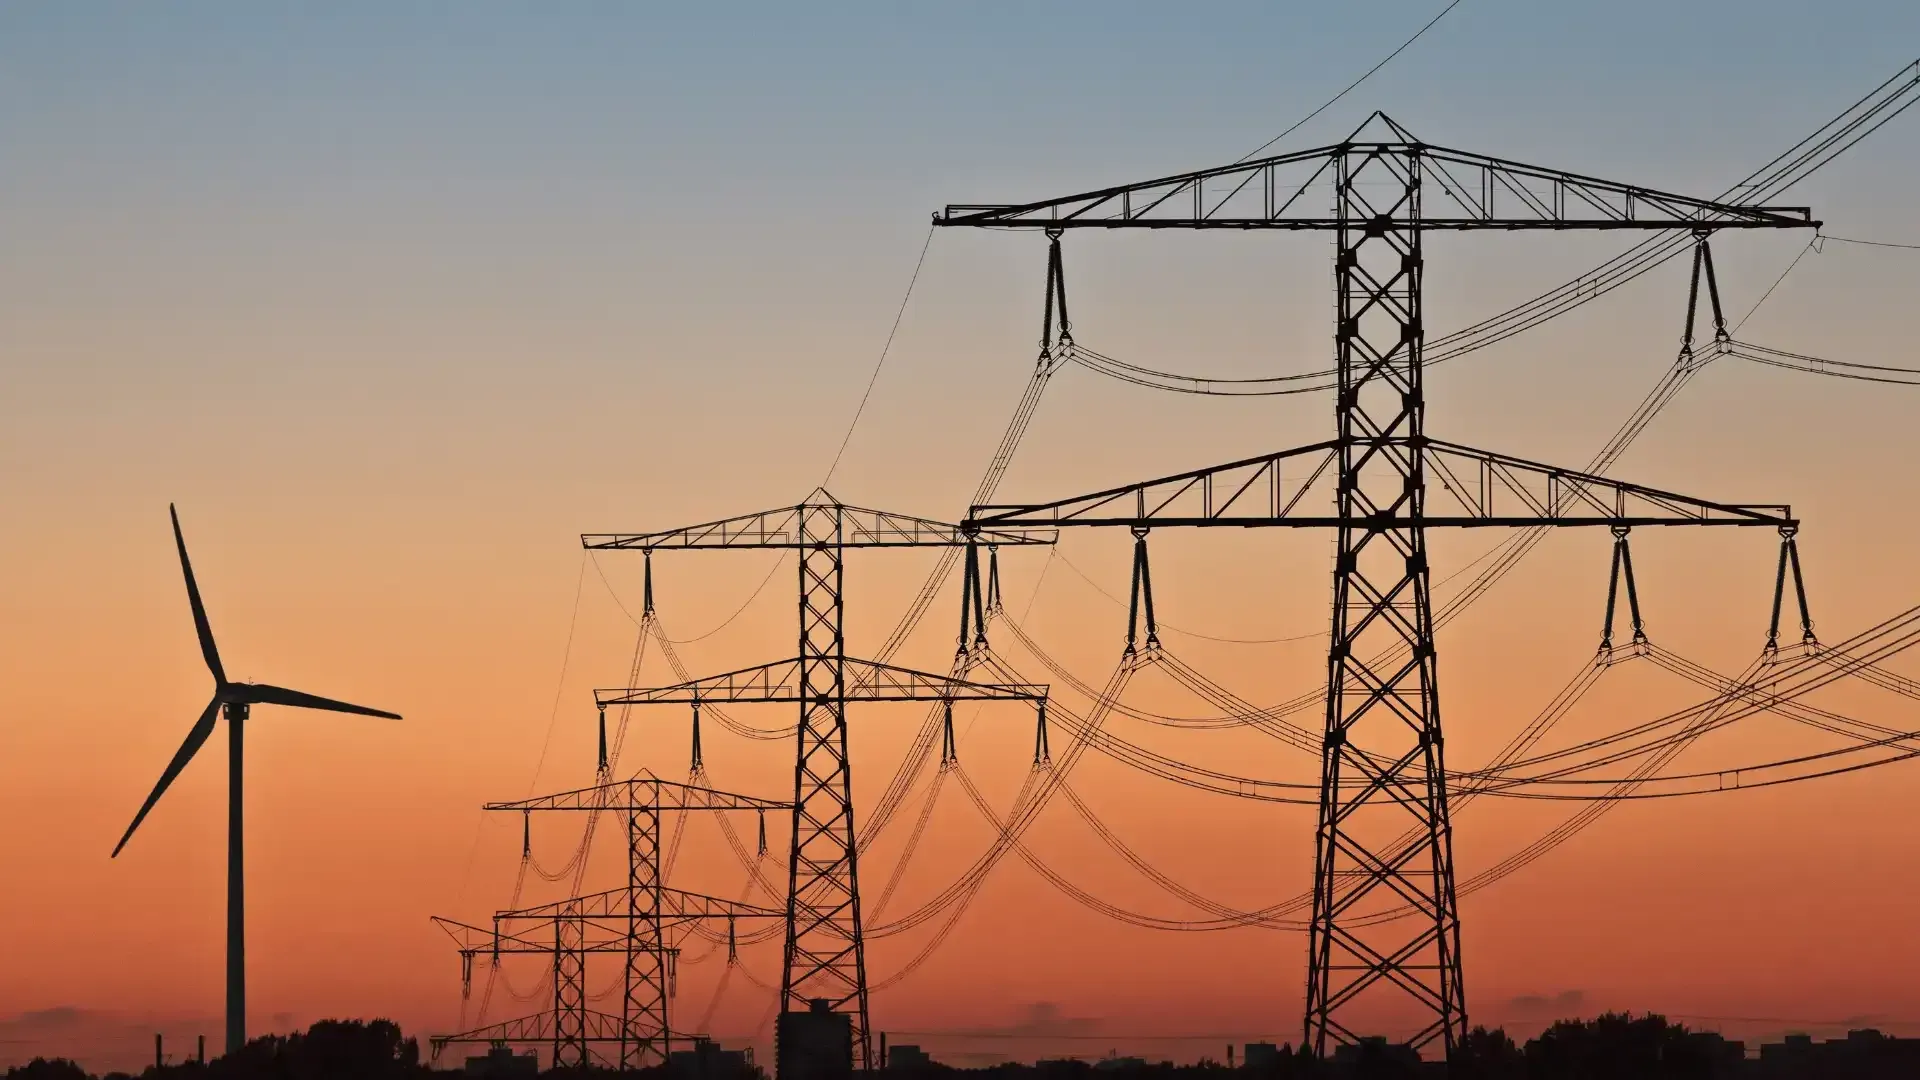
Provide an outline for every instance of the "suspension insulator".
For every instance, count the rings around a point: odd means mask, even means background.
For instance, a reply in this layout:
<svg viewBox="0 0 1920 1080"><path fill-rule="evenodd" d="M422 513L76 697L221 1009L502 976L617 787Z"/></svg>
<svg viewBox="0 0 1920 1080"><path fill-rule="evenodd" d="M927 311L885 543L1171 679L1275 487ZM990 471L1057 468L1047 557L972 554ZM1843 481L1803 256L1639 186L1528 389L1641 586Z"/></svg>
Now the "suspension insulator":
<svg viewBox="0 0 1920 1080"><path fill-rule="evenodd" d="M643 571L644 575L643 598L643 618L655 615L652 565L651 560L652 548L643 549Z"/></svg>
<svg viewBox="0 0 1920 1080"><path fill-rule="evenodd" d="M1002 598L997 553L997 544L989 544L989 566L986 604L988 612L998 614L1002 608Z"/></svg>
<svg viewBox="0 0 1920 1080"><path fill-rule="evenodd" d="M700 774L704 768L701 734L700 713L699 701L695 700L692 707L691 765L689 770L695 775Z"/></svg>

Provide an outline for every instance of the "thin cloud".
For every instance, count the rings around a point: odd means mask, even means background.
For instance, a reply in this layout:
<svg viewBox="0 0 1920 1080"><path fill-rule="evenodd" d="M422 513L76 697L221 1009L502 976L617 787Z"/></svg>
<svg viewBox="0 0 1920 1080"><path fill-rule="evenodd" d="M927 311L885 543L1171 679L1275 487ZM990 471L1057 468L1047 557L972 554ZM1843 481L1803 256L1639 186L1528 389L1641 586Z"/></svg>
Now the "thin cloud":
<svg viewBox="0 0 1920 1080"><path fill-rule="evenodd" d="M1560 1015L1568 1015L1579 1011L1587 1001L1585 991L1578 989L1568 989L1552 995L1534 994L1523 994L1510 999L1507 1004L1510 1009L1523 1014L1535 1014L1550 1012Z"/></svg>

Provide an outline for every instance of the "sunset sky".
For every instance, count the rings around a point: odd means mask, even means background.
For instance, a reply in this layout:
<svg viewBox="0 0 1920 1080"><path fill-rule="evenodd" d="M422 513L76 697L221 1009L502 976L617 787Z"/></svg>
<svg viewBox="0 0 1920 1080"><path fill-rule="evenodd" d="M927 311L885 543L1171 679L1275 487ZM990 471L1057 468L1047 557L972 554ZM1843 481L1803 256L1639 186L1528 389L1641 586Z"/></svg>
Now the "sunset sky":
<svg viewBox="0 0 1920 1080"><path fill-rule="evenodd" d="M592 782L595 689L625 682L639 608L640 557L580 551L579 533L660 529L797 502L825 478L943 203L1036 199L1238 159L1322 103L1432 18L1442 0L1365 5L652 5L0 5L0 998L0 1064L57 1051L99 1067L144 1060L152 1030L218 1042L223 970L225 734L217 735L115 861L107 855L208 694L166 519L176 502L229 672L403 712L402 722L259 708L247 739L250 1007L255 1033L337 1016L391 1016L419 1035L478 1022L432 914L480 922L513 892L520 823L483 818L479 804ZM1919 1034L1920 763L1772 790L1626 805L1520 874L1462 900L1470 1016L1527 1035L1559 1014L1654 1008L1749 1038L1851 1019ZM1429 142L1703 196L1724 190L1920 54L1920 5L1880 1L1577 5L1465 0L1412 48L1277 149L1332 143L1377 107ZM1220 1054L1144 1035L1299 1038L1305 935L1280 930L1155 933L1105 920L1009 857L926 964L872 1001L875 1030L1112 1035L984 1050ZM1834 642L1919 602L1916 390L1826 379L1724 360L1705 369L1622 460L1614 475L1715 500L1793 504L1821 637ZM936 231L897 335L829 488L846 503L958 519L1026 383L1038 334L1045 242L1027 233ZM1236 377L1315 370L1331 361L1330 269L1324 236L1125 233L1067 238L1075 334L1090 347L1145 366ZM1680 333L1686 270L1677 261L1577 313L1431 374L1429 432L1533 459L1582 466L1668 368ZM1155 588L1169 648L1254 703L1282 701L1325 677L1328 538L1277 532L1154 536ZM1232 400L1161 395L1070 367L1054 379L1000 493L1006 501L1052 498L1328 438L1328 397ZM1556 536L1439 637L1450 765L1482 764L1594 655L1607 577L1605 534ZM1089 754L1072 789L1155 867L1222 903L1258 908L1310 883L1312 809L1202 797ZM1835 359L1910 366L1920 251L1829 242L1800 260L1740 331L1743 339ZM1762 531L1652 530L1634 540L1650 634L1675 652L1733 674L1760 648L1777 545ZM661 622L696 674L792 655L794 566L769 553L662 553L654 565ZM1009 609L1048 652L1091 684L1105 683L1125 631L1126 536L1068 534L1057 552L1002 552ZM1539 234L1429 240L1429 332L1470 324L1626 247L1618 237ZM1920 110L1909 111L1792 193L1836 236L1920 245ZM1030 835L1037 857L1104 901L1167 918L1201 917L1124 864L1061 804ZM779 946L755 946L717 1000L718 958L683 967L678 1020L766 1048ZM989 842L982 818L949 782L885 915L897 918L947 885ZM858 552L848 558L849 651L875 651L935 561L932 552ZM1312 778L1317 762L1258 734L1166 730L1116 718L1116 730L1171 756L1255 775ZM1634 666L1609 674L1557 737L1570 743L1670 711L1702 696L1674 677ZM1029 766L1030 715L994 707L963 716L962 764L1003 811ZM1486 799L1455 821L1463 879L1550 829L1570 807ZM1808 236L1752 234L1715 242L1728 310L1741 320L1808 244ZM923 714L879 706L853 715L856 801L879 795ZM1760 717L1687 752L1691 772L1837 745ZM788 797L790 747L728 738L705 735L716 785ZM737 897L746 875L709 821L689 824L673 883ZM623 767L686 776L687 716L638 713ZM951 582L899 661L945 671L959 595ZM1903 730L1920 729L1915 701L1842 687L1818 703ZM862 864L870 909L896 868L920 794ZM1209 711L1163 678L1142 676L1130 701L1173 714ZM872 942L876 984L922 951L926 929ZM1480 557L1496 535L1435 538L1436 580ZM533 839L543 866L566 862L580 823L540 821ZM1023 673L1085 706L1004 630L994 640ZM497 989L486 1020L537 1011ZM739 715L770 727L792 719L771 706ZM642 681L675 681L654 650ZM562 895L530 874L529 903Z"/></svg>

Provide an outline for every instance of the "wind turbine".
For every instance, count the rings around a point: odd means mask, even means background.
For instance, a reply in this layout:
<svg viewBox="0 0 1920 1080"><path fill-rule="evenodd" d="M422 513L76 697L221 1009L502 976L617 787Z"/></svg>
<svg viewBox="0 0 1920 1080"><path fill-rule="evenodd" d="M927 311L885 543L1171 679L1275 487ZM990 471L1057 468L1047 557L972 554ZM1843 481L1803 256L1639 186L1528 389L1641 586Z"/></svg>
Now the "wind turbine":
<svg viewBox="0 0 1920 1080"><path fill-rule="evenodd" d="M242 1048L246 1042L243 847L243 730L251 705L271 704L400 719L400 715L266 684L227 681L197 585L174 507L169 505L172 524L200 646L215 683L213 695L114 850L116 858L149 812L214 731L217 716L224 711L229 732L229 798L228 837L226 1052L231 1055Z"/></svg>

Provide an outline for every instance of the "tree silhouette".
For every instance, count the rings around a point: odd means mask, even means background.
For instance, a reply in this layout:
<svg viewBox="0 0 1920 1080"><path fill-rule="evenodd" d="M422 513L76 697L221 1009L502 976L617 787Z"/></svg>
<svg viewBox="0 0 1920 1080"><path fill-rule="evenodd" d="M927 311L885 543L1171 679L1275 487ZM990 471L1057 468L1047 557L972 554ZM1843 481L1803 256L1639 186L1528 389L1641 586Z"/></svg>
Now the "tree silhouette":
<svg viewBox="0 0 1920 1080"><path fill-rule="evenodd" d="M422 1075L417 1040L405 1037L397 1024L383 1018L370 1021L348 1020L325 1020L314 1023L305 1033L263 1036L250 1041L240 1052L209 1062L204 1073L212 1080L251 1080L257 1078L276 1080L328 1080L363 1077L372 1080Z"/></svg>
<svg viewBox="0 0 1920 1080"><path fill-rule="evenodd" d="M1703 1040L1681 1025L1669 1023L1664 1016L1650 1013L1637 1018L1628 1013L1607 1013L1592 1021L1560 1020L1527 1045L1526 1055L1529 1076L1563 1078L1567 1080L1641 1080L1645 1078L1706 1078L1715 1076L1720 1063Z"/></svg>
<svg viewBox="0 0 1920 1080"><path fill-rule="evenodd" d="M6 1080L91 1080L89 1074L77 1064L64 1058L51 1059L36 1057L26 1065L9 1068L5 1074Z"/></svg>
<svg viewBox="0 0 1920 1080"><path fill-rule="evenodd" d="M1528 1076L1526 1056L1502 1028L1474 1027L1463 1039L1452 1060L1449 1074L1450 1080L1520 1080Z"/></svg>

